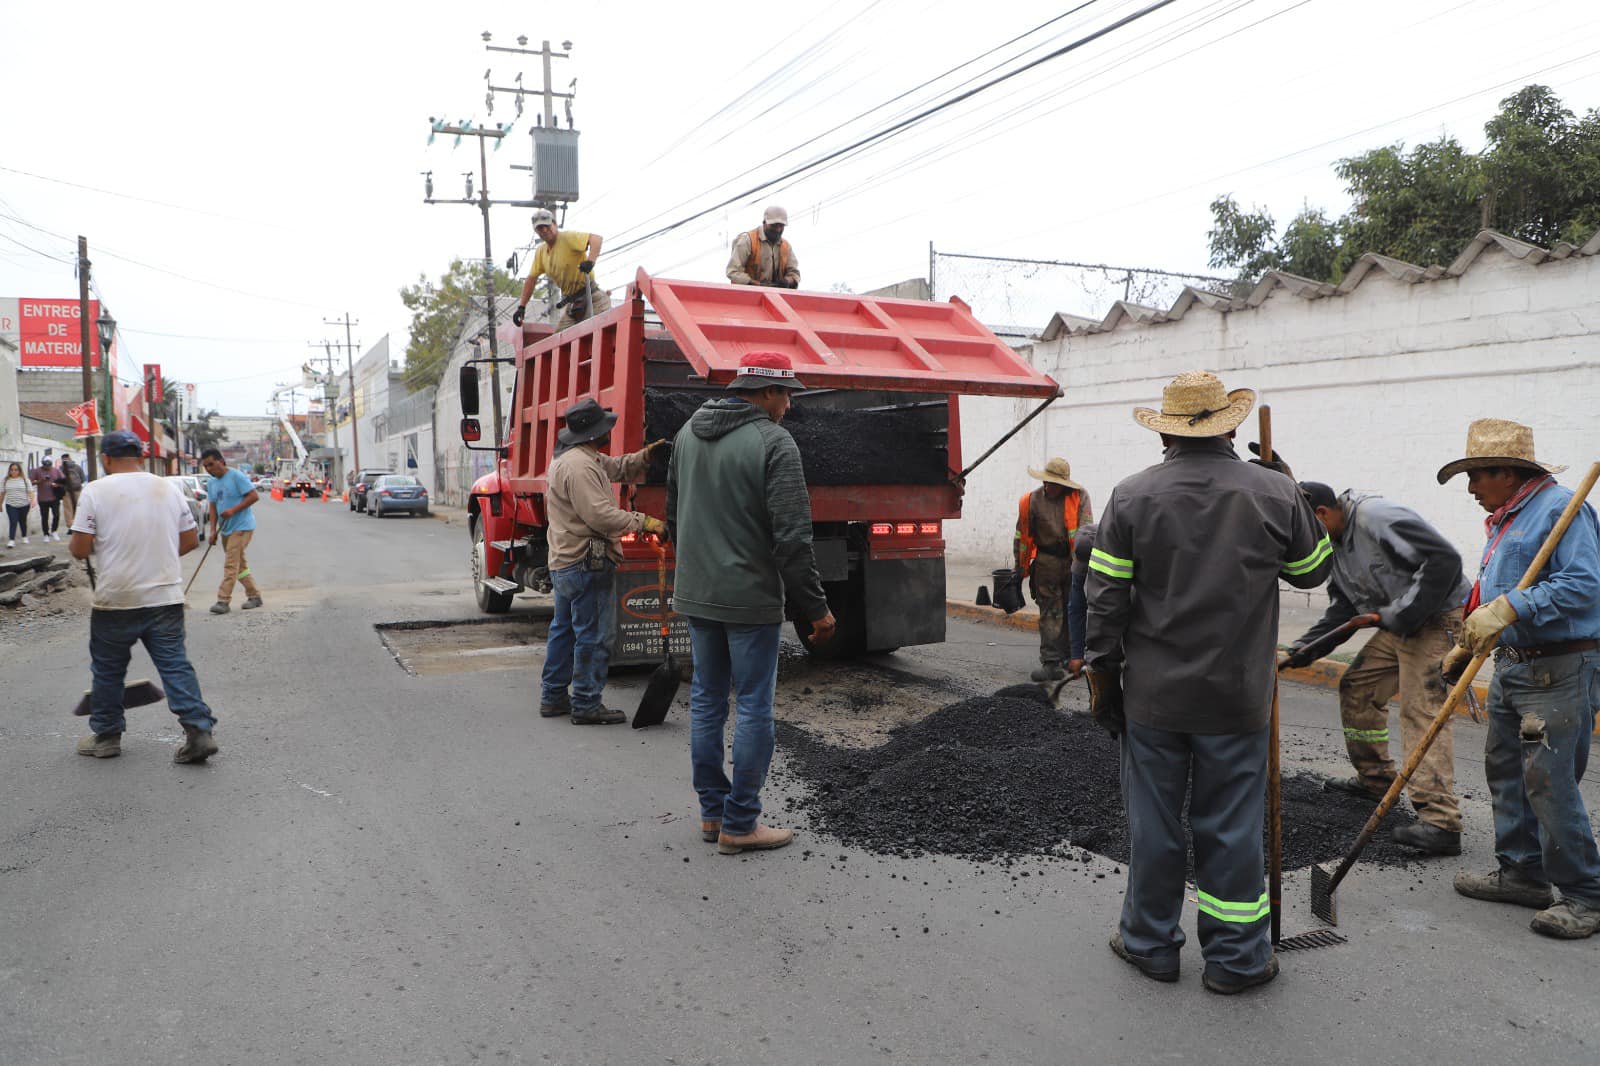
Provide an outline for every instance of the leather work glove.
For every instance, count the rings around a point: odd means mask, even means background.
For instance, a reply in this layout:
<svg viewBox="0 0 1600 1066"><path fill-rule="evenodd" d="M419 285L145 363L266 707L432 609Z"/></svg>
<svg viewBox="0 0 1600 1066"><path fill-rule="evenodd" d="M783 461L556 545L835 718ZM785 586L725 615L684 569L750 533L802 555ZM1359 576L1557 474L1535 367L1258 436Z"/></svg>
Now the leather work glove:
<svg viewBox="0 0 1600 1066"><path fill-rule="evenodd" d="M587 275L591 273L595 265L594 259L585 259L580 264L578 268L580 272Z"/></svg>
<svg viewBox="0 0 1600 1066"><path fill-rule="evenodd" d="M644 532L658 536L665 536L667 528L664 522L652 516L644 516L642 527Z"/></svg>
<svg viewBox="0 0 1600 1066"><path fill-rule="evenodd" d="M1113 739L1119 737L1126 728L1120 670L1111 671L1088 666L1084 671L1090 691L1090 713L1094 720L1104 728Z"/></svg>
<svg viewBox="0 0 1600 1066"><path fill-rule="evenodd" d="M1272 460L1263 460L1259 458L1260 452L1260 446L1258 442L1249 442L1247 446L1249 451L1257 456L1248 462L1282 474L1294 480L1293 472L1278 450L1274 447Z"/></svg>
<svg viewBox="0 0 1600 1066"><path fill-rule="evenodd" d="M524 319L526 309L525 305L519 305L514 311L511 317L514 325L521 326Z"/></svg>
<svg viewBox="0 0 1600 1066"><path fill-rule="evenodd" d="M1489 650L1502 631L1517 620L1518 616L1506 596L1502 595L1475 610L1466 618L1463 630L1458 642L1461 648L1475 656Z"/></svg>
<svg viewBox="0 0 1600 1066"><path fill-rule="evenodd" d="M1468 665L1474 656L1469 650L1460 646L1453 646L1443 657L1439 667L1441 676L1447 685L1454 686L1459 680Z"/></svg>
<svg viewBox="0 0 1600 1066"><path fill-rule="evenodd" d="M1295 644L1289 650L1279 664L1279 669L1292 669L1301 668L1309 665L1314 661L1307 645Z"/></svg>

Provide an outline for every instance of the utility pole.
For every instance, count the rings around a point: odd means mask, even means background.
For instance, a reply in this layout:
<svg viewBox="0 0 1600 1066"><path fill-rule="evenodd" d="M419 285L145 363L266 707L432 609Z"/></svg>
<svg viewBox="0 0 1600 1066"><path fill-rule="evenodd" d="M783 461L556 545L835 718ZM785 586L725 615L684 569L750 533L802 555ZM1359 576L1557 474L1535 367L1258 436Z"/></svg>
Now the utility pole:
<svg viewBox="0 0 1600 1066"><path fill-rule="evenodd" d="M335 454L335 467L329 480L340 484L344 472L340 469L342 465L342 454L338 444L335 358L332 354L333 344L324 340L320 344L326 353L321 361L313 357L307 362L314 364L319 361L323 362L327 368L327 377L323 383L323 394L325 417L332 434L332 443ZM315 347L318 342L308 342L308 346Z"/></svg>
<svg viewBox="0 0 1600 1066"><path fill-rule="evenodd" d="M78 257L77 270L79 285L80 325L80 337L82 361L82 395L85 402L93 401L94 395L91 359L91 318L89 310L90 263L86 238L80 234L78 238ZM94 480L97 475L96 442L93 436L86 435L83 439L85 454L85 480Z"/></svg>
<svg viewBox="0 0 1600 1066"><path fill-rule="evenodd" d="M346 334L346 342L342 347L346 350L348 374L351 393L351 406L353 462L355 472L359 473L361 466L359 459L359 429L357 415L356 382L354 374L354 354L355 346L351 338L351 326L360 322L351 320L349 313L345 312L342 320ZM340 325L341 321L324 319L324 325ZM341 347L335 342L330 346Z"/></svg>

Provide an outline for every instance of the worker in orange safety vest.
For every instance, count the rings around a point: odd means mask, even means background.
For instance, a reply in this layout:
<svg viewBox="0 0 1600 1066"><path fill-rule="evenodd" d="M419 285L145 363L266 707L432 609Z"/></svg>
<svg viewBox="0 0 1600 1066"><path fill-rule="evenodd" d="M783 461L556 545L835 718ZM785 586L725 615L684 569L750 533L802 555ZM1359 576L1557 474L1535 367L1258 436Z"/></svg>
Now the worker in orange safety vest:
<svg viewBox="0 0 1600 1066"><path fill-rule="evenodd" d="M1083 664L1071 658L1066 616L1074 543L1080 527L1093 521L1092 507L1087 489L1072 479L1069 461L1059 457L1051 459L1042 470L1029 468L1028 474L1044 483L1039 488L1020 497L1014 543L1016 569L1028 579L1030 593L1039 610L1040 668L1032 673L1032 680L1041 682L1064 679L1070 670L1074 678L1080 675Z"/></svg>
<svg viewBox="0 0 1600 1066"><path fill-rule="evenodd" d="M797 259L790 244L783 236L787 223L787 214L784 208L775 205L765 208L762 226L735 236L725 274L733 284L796 289L799 285L800 275Z"/></svg>

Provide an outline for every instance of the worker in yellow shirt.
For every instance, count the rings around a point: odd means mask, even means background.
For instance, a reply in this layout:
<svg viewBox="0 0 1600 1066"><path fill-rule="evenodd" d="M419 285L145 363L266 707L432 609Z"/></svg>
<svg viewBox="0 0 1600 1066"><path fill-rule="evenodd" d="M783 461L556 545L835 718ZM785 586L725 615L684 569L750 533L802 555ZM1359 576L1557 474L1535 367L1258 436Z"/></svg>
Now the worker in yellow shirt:
<svg viewBox="0 0 1600 1066"><path fill-rule="evenodd" d="M609 297L593 278L592 271L603 240L600 235L558 230L554 214L541 208L532 217L533 228L542 243L537 247L529 273L522 290L518 306L511 317L515 325L521 325L536 282L540 276L548 276L562 295L556 330L562 330L610 308Z"/></svg>

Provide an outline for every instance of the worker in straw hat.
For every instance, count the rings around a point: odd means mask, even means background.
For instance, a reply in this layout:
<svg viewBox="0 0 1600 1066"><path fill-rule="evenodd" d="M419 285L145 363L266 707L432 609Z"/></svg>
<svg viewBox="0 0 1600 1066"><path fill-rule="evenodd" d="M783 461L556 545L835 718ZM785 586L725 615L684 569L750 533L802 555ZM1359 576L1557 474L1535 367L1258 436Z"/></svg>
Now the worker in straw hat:
<svg viewBox="0 0 1600 1066"><path fill-rule="evenodd" d="M1520 591L1516 586L1574 494L1553 479L1563 468L1536 459L1531 427L1492 417L1471 423L1465 457L1444 465L1437 475L1441 484L1466 471L1468 490L1489 515L1480 570L1466 601L1467 616L1460 638L1441 665L1448 681L1455 681L1473 656L1495 649L1485 764L1495 823L1497 869L1482 875L1462 873L1455 878L1456 891L1472 898L1538 908L1530 924L1535 932L1562 939L1586 938L1600 930L1600 856L1580 789L1600 695L1600 527L1593 507L1583 506L1533 585Z"/></svg>
<svg viewBox="0 0 1600 1066"><path fill-rule="evenodd" d="M1041 486L1020 497L1013 545L1017 571L1029 581L1029 590L1039 610L1040 668L1032 673L1033 681L1056 681L1068 675L1062 663L1069 663L1072 676L1079 676L1082 668L1071 652L1066 616L1074 545L1080 526L1093 520L1091 501L1087 490L1072 478L1068 460L1056 456L1041 469L1028 469L1029 476L1042 482Z"/></svg>
<svg viewBox="0 0 1600 1066"><path fill-rule="evenodd" d="M1179 926L1185 893L1184 794L1192 832L1204 987L1224 995L1239 992L1276 977L1264 887L1263 829L1280 578L1301 589L1319 585L1329 574L1333 547L1292 478L1240 460L1231 439L1255 402L1251 389L1226 390L1214 374L1192 371L1178 376L1163 391L1161 409L1136 408L1134 419L1162 436L1165 460L1117 484L1099 521L1087 581L1086 667L1094 717L1121 739L1121 775L1130 834L1127 889L1112 951L1151 979L1176 982L1185 935Z"/></svg>
<svg viewBox="0 0 1600 1066"><path fill-rule="evenodd" d="M762 226L734 237L726 273L733 284L797 289L800 281L798 262L790 243L784 238L788 213L781 206L771 205L764 210Z"/></svg>

